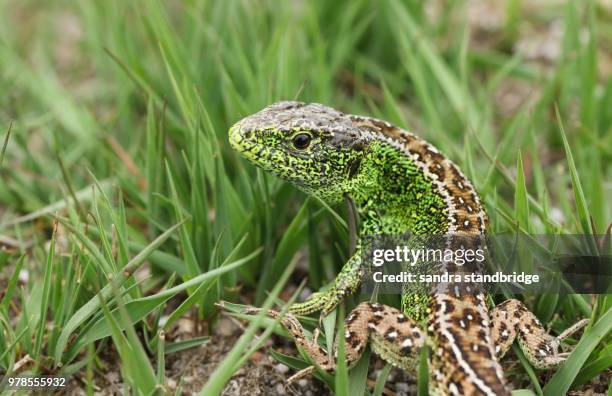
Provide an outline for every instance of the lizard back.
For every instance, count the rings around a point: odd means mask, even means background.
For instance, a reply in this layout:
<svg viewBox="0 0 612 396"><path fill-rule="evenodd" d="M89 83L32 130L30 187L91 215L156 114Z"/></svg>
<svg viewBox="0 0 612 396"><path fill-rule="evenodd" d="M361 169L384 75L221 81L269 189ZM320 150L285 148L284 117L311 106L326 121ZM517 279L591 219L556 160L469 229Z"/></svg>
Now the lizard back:
<svg viewBox="0 0 612 396"><path fill-rule="evenodd" d="M492 394L497 395L507 393L504 383L501 367L496 358L490 332L490 323L484 293L464 293L460 295L435 293L431 296L428 329L429 336L435 341L430 362L435 368L431 375L432 380L438 383L441 389L447 389L453 394ZM433 185L446 204L448 226L446 233L453 235L481 235L485 233L488 220L485 211L473 186L456 165L426 141L409 132L377 119L360 116L350 116L354 123L361 128L371 131L389 144L402 152L431 180ZM403 299L404 311L410 300L410 295Z"/></svg>

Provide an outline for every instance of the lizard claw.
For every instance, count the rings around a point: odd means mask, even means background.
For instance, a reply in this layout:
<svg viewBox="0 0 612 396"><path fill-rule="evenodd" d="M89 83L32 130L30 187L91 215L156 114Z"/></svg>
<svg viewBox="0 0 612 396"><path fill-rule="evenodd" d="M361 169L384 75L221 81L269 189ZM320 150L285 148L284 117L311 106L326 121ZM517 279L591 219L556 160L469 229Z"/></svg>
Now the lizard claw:
<svg viewBox="0 0 612 396"><path fill-rule="evenodd" d="M299 371L293 375L288 378L285 383L285 388L289 387L292 384L301 379L311 375L316 371L317 367L313 365ZM335 369L333 365L327 364L319 366L319 367L328 373L332 373Z"/></svg>
<svg viewBox="0 0 612 396"><path fill-rule="evenodd" d="M256 315L260 313L262 311L261 308L254 307L250 306L247 306L238 311L238 313L248 315ZM215 306L219 308L221 310L228 312L232 312L225 304L222 300L221 302L215 303ZM267 315L275 317L274 315L275 311L269 310Z"/></svg>
<svg viewBox="0 0 612 396"><path fill-rule="evenodd" d="M317 344L318 338L320 334L320 329L318 326L313 332L312 342L315 346Z"/></svg>
<svg viewBox="0 0 612 396"><path fill-rule="evenodd" d="M285 384L285 388L289 387L292 384L299 380L312 374L316 370L315 366L310 366L306 368L299 371L295 374L291 376L286 380Z"/></svg>
<svg viewBox="0 0 612 396"><path fill-rule="evenodd" d="M559 365L565 362L572 352L573 348L562 348L566 350L569 349L569 352L559 352L559 348L562 346L561 341L570 336L588 324L588 319L583 319L564 331L558 336L551 339L549 346L553 349L553 355L546 358L546 366L554 367Z"/></svg>
<svg viewBox="0 0 612 396"><path fill-rule="evenodd" d="M589 320L587 319L583 319L575 324L564 331L559 335L552 340L551 345L554 351L554 358L558 360L560 363L566 360L570 355L573 348L562 348L566 350L570 349L570 352L557 353L558 350L561 345L561 341L569 337L581 329L588 324Z"/></svg>
<svg viewBox="0 0 612 396"><path fill-rule="evenodd" d="M305 339L298 321L290 315L284 317L281 323L285 329L291 333L295 339L296 337L304 342L303 346L306 347L307 351L318 365L326 371L331 372L334 370L334 365L330 364L327 359L327 355L324 350L318 347L317 341L320 334L320 329L316 327L313 332L312 341L309 342ZM296 381L313 374L316 370L316 366L313 365L299 371L287 379L284 387L287 388ZM262 308L250 307L246 307L240 313L250 315L256 315L262 312ZM271 318L276 319L280 316L279 312L273 310L269 310L265 313ZM226 309L222 304L218 304L219 308Z"/></svg>
<svg viewBox="0 0 612 396"><path fill-rule="evenodd" d="M565 330L558 336L556 338L559 342L566 338L570 336L587 325L589 321L588 319L583 319Z"/></svg>
<svg viewBox="0 0 612 396"><path fill-rule="evenodd" d="M243 314L250 315L257 315L261 310L260 308L252 307L246 307L242 312Z"/></svg>

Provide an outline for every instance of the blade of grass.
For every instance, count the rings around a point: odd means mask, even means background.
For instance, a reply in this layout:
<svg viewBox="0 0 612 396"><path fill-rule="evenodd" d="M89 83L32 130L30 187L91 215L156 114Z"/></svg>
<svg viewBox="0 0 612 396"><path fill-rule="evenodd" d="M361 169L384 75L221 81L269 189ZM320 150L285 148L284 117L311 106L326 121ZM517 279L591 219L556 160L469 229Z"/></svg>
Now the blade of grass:
<svg viewBox="0 0 612 396"><path fill-rule="evenodd" d="M209 336L203 336L201 337L196 337L191 339L169 343L165 343L165 353L166 355L182 351L188 349L198 347L207 343L211 340Z"/></svg>
<svg viewBox="0 0 612 396"><path fill-rule="evenodd" d="M426 396L429 394L428 387L429 376L428 363L428 358L429 350L428 346L424 346L421 350L419 361L418 371L417 386L418 384L417 393L418 396Z"/></svg>
<svg viewBox="0 0 612 396"><path fill-rule="evenodd" d="M519 226L523 227L528 233L531 229L529 218L529 208L525 178L523 167L523 162L521 153L519 150L517 162L517 171L515 193L515 200L514 204L515 208L515 217Z"/></svg>
<svg viewBox="0 0 612 396"><path fill-rule="evenodd" d="M129 323L133 324L143 319L161 305L179 293L201 283L209 284L217 280L219 276L237 268L250 260L260 253L261 249L258 250L243 258L234 262L202 274L176 286L153 295L144 297L127 302L124 305L128 313ZM80 334L78 339L74 341L71 349L78 350L88 344L105 337L111 335L107 321L101 318L85 333ZM116 309L110 312L116 317L121 313Z"/></svg>
<svg viewBox="0 0 612 396"><path fill-rule="evenodd" d="M40 308L40 317L36 331L36 336L33 354L33 358L36 362L34 372L37 372L39 364L41 363L40 355L44 332L47 325L47 314L49 306L51 284L51 280L54 268L56 241L58 223L56 220L54 227L50 243L44 272L42 298Z"/></svg>
<svg viewBox="0 0 612 396"><path fill-rule="evenodd" d="M218 366L199 393L200 396L215 395L220 394L224 386L236 370L235 364L240 358L248 344L253 338L262 320L265 316L265 312L272 306L274 300L284 286L291 273L292 273L297 261L298 256L294 256L294 259L290 261L262 306L261 311L251 323L222 362Z"/></svg>
<svg viewBox="0 0 612 396"><path fill-rule="evenodd" d="M142 265L151 253L155 250L171 236L174 231L184 224L189 219L185 219L171 227L158 237L132 259L123 269L121 273L117 274L102 290L79 309L66 323L58 339L54 356L57 365L61 366L67 362L62 361L62 355L71 334L86 320L99 310L99 298L106 299L110 297L113 287L120 287L133 273L137 269Z"/></svg>
<svg viewBox="0 0 612 396"><path fill-rule="evenodd" d="M377 379L376 380L375 386L373 392L373 396L382 396L383 392L385 388L385 384L388 376L392 368L391 364L386 364L384 368L381 370L379 375Z"/></svg>
<svg viewBox="0 0 612 396"><path fill-rule="evenodd" d="M266 266L263 270L256 296L256 304L264 298L266 292L276 280L276 276L280 273L282 269L299 248L306 237L306 220L308 217L308 200L306 200L288 227L279 243L273 260L270 266Z"/></svg>
<svg viewBox="0 0 612 396"><path fill-rule="evenodd" d="M10 137L13 123L11 122L8 127L4 141L2 148L0 152L0 167L1 167L4 160L6 151Z"/></svg>
<svg viewBox="0 0 612 396"><path fill-rule="evenodd" d="M337 354L335 378L335 394L341 396L349 396L349 382L348 369L346 359L346 343L344 317L344 304L340 304L338 311L338 330L336 334L337 346Z"/></svg>
<svg viewBox="0 0 612 396"><path fill-rule="evenodd" d="M592 228L590 224L590 217L588 207L573 157L567 138L558 107L555 108L557 121L559 127L559 131L562 139L568 165L570 173L578 218L580 222L583 234L591 234Z"/></svg>
<svg viewBox="0 0 612 396"><path fill-rule="evenodd" d="M131 384L135 393L141 395L148 395L152 393L156 387L156 377L153 369L141 343L132 326L128 323L127 314L123 305L121 296L117 288L112 287L121 315L118 322L116 318L111 314L106 301L101 295L98 295L100 304L111 331L112 337L122 362L122 370L125 385ZM127 334L123 334L121 328L124 328Z"/></svg>
<svg viewBox="0 0 612 396"><path fill-rule="evenodd" d="M612 332L612 309L610 309L589 329L585 332L576 346L564 364L553 376L543 389L543 394L546 396L560 395L566 393L591 353L604 337Z"/></svg>
<svg viewBox="0 0 612 396"><path fill-rule="evenodd" d="M34 220L40 217L54 213L63 210L70 205L66 199L62 199L46 206L29 214L12 219L4 223L0 224L0 231L8 227ZM90 202L93 198L92 185L84 188L75 193L75 197L79 202L84 203ZM109 189L111 186L111 180L104 180L99 183L105 189Z"/></svg>
<svg viewBox="0 0 612 396"><path fill-rule="evenodd" d="M259 349L263 345L270 335L275 329L274 327L270 326L259 336L259 339L250 346L248 350L246 350L244 354L236 363L233 370L237 371L246 361L249 357ZM305 283L306 282L302 281L298 288L294 291L292 295L283 306L279 313L281 317L287 314L289 308L295 301L302 290Z"/></svg>
<svg viewBox="0 0 612 396"><path fill-rule="evenodd" d="M5 289L3 298L0 302L0 312L6 311L13 296L18 280L20 274L24 263L25 255L22 255L17 261L14 268L11 276Z"/></svg>
<svg viewBox="0 0 612 396"><path fill-rule="evenodd" d="M157 359L157 383L163 385L165 381L165 366L166 362L165 357L166 348L165 339L165 333L162 329L159 334L158 339L159 341L157 346L158 350Z"/></svg>
<svg viewBox="0 0 612 396"><path fill-rule="evenodd" d="M538 396L542 396L543 392L536 374L535 374L534 370L524 355L521 349L515 344L512 347L516 355L518 356L522 366L526 372Z"/></svg>
<svg viewBox="0 0 612 396"><path fill-rule="evenodd" d="M362 355L359 359L355 366L350 370L349 375L349 395L366 395L367 389L368 372L370 359L370 349L366 348Z"/></svg>

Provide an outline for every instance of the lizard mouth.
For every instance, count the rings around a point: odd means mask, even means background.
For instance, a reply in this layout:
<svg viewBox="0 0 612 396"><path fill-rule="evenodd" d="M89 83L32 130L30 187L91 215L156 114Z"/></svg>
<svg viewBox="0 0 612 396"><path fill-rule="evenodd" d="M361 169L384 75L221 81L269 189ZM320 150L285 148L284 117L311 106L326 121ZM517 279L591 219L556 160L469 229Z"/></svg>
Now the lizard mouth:
<svg viewBox="0 0 612 396"><path fill-rule="evenodd" d="M273 165L276 163L285 163L283 159L287 154L276 148L263 145L255 140L251 131L241 129L239 125L234 125L229 132L229 142L233 149L250 162L260 168L280 178L288 181L303 189L308 187L304 180L298 176L297 172L282 172L278 167Z"/></svg>
<svg viewBox="0 0 612 396"><path fill-rule="evenodd" d="M259 167L265 170L277 174L279 177L277 170L271 163L275 158L277 161L280 154L276 148L266 146L256 140L252 131L243 129L237 124L230 128L229 135L229 142L233 149L250 162Z"/></svg>
<svg viewBox="0 0 612 396"><path fill-rule="evenodd" d="M231 147L252 163L260 167L265 168L266 162L261 160L270 154L265 154L271 150L253 138L253 131L242 129L239 124L237 124L230 128L229 135L229 140Z"/></svg>
<svg viewBox="0 0 612 396"><path fill-rule="evenodd" d="M233 149L243 154L247 149L255 144L253 142L249 142L247 138L244 135L238 123L230 128L229 133L229 142Z"/></svg>
<svg viewBox="0 0 612 396"><path fill-rule="evenodd" d="M232 148L248 161L254 165L282 179L290 182L302 190L309 190L309 185L299 174L295 169L288 169L287 160L289 154L281 149L265 145L256 139L254 134L251 130L245 129L238 123L230 128L229 135L229 141Z"/></svg>

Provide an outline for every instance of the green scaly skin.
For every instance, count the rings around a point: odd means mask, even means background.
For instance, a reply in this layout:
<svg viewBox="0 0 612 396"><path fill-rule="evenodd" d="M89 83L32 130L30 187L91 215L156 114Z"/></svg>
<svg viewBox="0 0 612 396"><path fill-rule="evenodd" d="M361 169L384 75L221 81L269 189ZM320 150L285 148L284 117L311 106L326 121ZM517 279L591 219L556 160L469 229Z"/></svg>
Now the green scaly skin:
<svg viewBox="0 0 612 396"><path fill-rule="evenodd" d="M229 137L232 147L254 164L292 183L302 190L331 204L339 204L348 194L356 204L361 221L360 237L404 234L409 231L412 235L481 235L485 233L486 214L473 187L456 166L433 147L416 136L382 121L371 118L346 114L322 105L297 102L279 102L240 121L230 129ZM489 313L483 293L433 293L403 292L401 310L379 304L361 303L346 319L347 362L354 363L369 342L375 352L391 364L414 372L420 348L427 344L433 349L430 359L430 393L439 395L459 394L509 395L498 360L510 347L515 338L534 366L544 368L558 365L566 357L556 352L560 340L585 325L583 320L556 338L548 335L532 313L519 300L508 300ZM328 291L313 294L307 301L289 307L294 314L306 314L317 311L327 315L348 295L356 291L364 275L360 242ZM335 363L317 343L306 338L300 324L291 314L281 321L300 346L324 369L334 371ZM315 368L310 367L293 376L290 381L311 373ZM451 271L453 264L446 264Z"/></svg>

